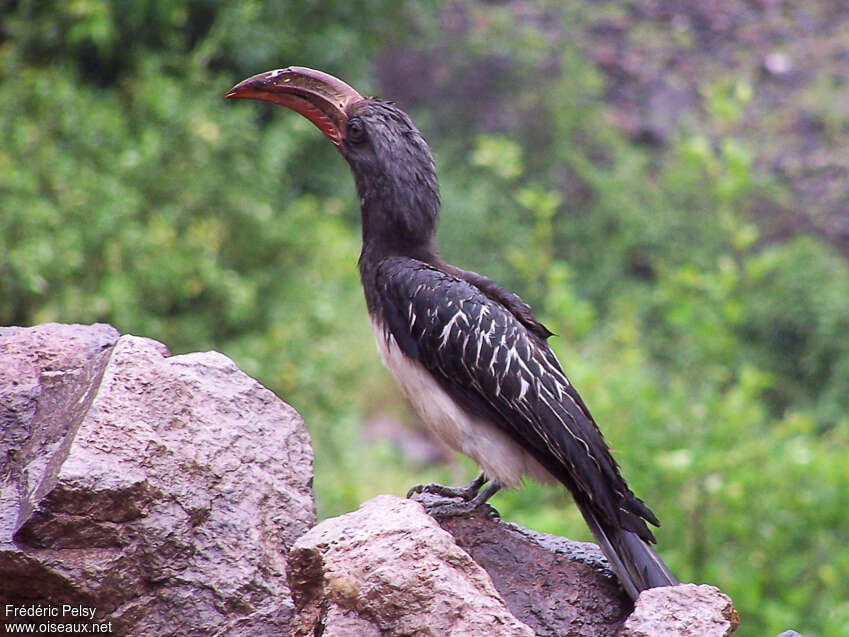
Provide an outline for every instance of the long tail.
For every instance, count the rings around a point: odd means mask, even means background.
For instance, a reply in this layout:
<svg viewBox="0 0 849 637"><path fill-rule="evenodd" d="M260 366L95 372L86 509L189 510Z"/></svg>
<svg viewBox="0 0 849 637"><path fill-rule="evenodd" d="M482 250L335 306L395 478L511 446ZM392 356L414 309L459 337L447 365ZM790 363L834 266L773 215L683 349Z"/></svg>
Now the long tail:
<svg viewBox="0 0 849 637"><path fill-rule="evenodd" d="M635 600L641 591L649 588L678 585L678 582L648 542L639 537L636 533L620 528L614 528L602 522L588 506L579 504L579 508L587 524L616 573L623 587L630 597Z"/></svg>

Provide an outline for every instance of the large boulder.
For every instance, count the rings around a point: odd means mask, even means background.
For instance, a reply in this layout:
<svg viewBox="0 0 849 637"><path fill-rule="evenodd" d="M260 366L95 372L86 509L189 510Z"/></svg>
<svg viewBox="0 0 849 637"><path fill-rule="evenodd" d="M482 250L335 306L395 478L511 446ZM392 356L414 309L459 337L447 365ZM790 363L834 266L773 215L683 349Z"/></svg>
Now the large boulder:
<svg viewBox="0 0 849 637"><path fill-rule="evenodd" d="M135 635L244 635L285 634L292 614L286 563L288 548L316 521L312 493L312 450L299 414L241 371L231 360L216 352L170 356L164 345L148 339L120 335L110 326L44 325L32 328L0 328L0 459L3 477L0 510L0 603L22 609L36 604L96 608L94 623L111 622L114 633Z"/></svg>

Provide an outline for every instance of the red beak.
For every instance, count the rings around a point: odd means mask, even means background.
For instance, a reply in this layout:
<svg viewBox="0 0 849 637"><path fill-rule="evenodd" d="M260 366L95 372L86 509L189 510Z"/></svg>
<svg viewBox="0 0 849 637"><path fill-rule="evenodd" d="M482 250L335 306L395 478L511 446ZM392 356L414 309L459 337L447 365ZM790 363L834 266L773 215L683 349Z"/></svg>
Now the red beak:
<svg viewBox="0 0 849 637"><path fill-rule="evenodd" d="M351 105L363 99L358 92L341 80L323 72L301 67L290 67L255 75L237 84L226 95L226 99L253 99L266 101L278 104L294 110L313 122L336 147L344 154L343 142L348 115L347 110Z"/></svg>

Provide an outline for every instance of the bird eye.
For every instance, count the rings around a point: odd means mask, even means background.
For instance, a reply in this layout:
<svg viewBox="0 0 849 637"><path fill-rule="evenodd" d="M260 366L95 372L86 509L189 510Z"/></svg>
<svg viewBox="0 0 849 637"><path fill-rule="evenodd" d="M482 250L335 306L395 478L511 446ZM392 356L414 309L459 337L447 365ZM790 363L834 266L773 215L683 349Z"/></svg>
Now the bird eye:
<svg viewBox="0 0 849 637"><path fill-rule="evenodd" d="M360 141L364 139L365 135L365 127L362 121L358 118L353 118L348 122L347 129L348 137L353 141Z"/></svg>

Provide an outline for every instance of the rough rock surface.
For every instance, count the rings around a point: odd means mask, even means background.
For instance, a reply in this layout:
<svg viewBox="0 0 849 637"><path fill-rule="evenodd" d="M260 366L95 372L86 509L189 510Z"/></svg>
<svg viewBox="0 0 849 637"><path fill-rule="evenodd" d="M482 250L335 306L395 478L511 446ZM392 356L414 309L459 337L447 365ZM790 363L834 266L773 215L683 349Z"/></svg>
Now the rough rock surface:
<svg viewBox="0 0 849 637"><path fill-rule="evenodd" d="M619 630L634 606L620 586L597 545L534 532L483 513L467 516L438 518L440 525L453 535L457 544L471 555L475 562L486 570L510 611L542 637L569 635L575 637L613 635ZM417 496L426 506L429 495Z"/></svg>
<svg viewBox="0 0 849 637"><path fill-rule="evenodd" d="M296 612L291 634L301 636L321 635L328 637L355 635L366 637L384 635L489 637L493 636L533 636L534 632L510 613L487 575L416 502L384 495L366 502L355 512L324 521L298 540L289 555L290 581Z"/></svg>
<svg viewBox="0 0 849 637"><path fill-rule="evenodd" d="M733 634L739 623L739 619L730 599L715 587L707 585L684 584L679 586L650 589L642 593L636 602L634 611L626 620L621 637L723 637Z"/></svg>
<svg viewBox="0 0 849 637"><path fill-rule="evenodd" d="M291 544L315 522L312 494L312 451L299 414L241 371L227 357L214 352L170 357L164 345L148 339L120 335L110 326L46 325L30 328L0 328L0 460L3 468L0 502L0 604L83 604L96 607L95 623L111 621L114 634L151 635L252 635L285 633L292 614L287 580L286 553Z"/></svg>

